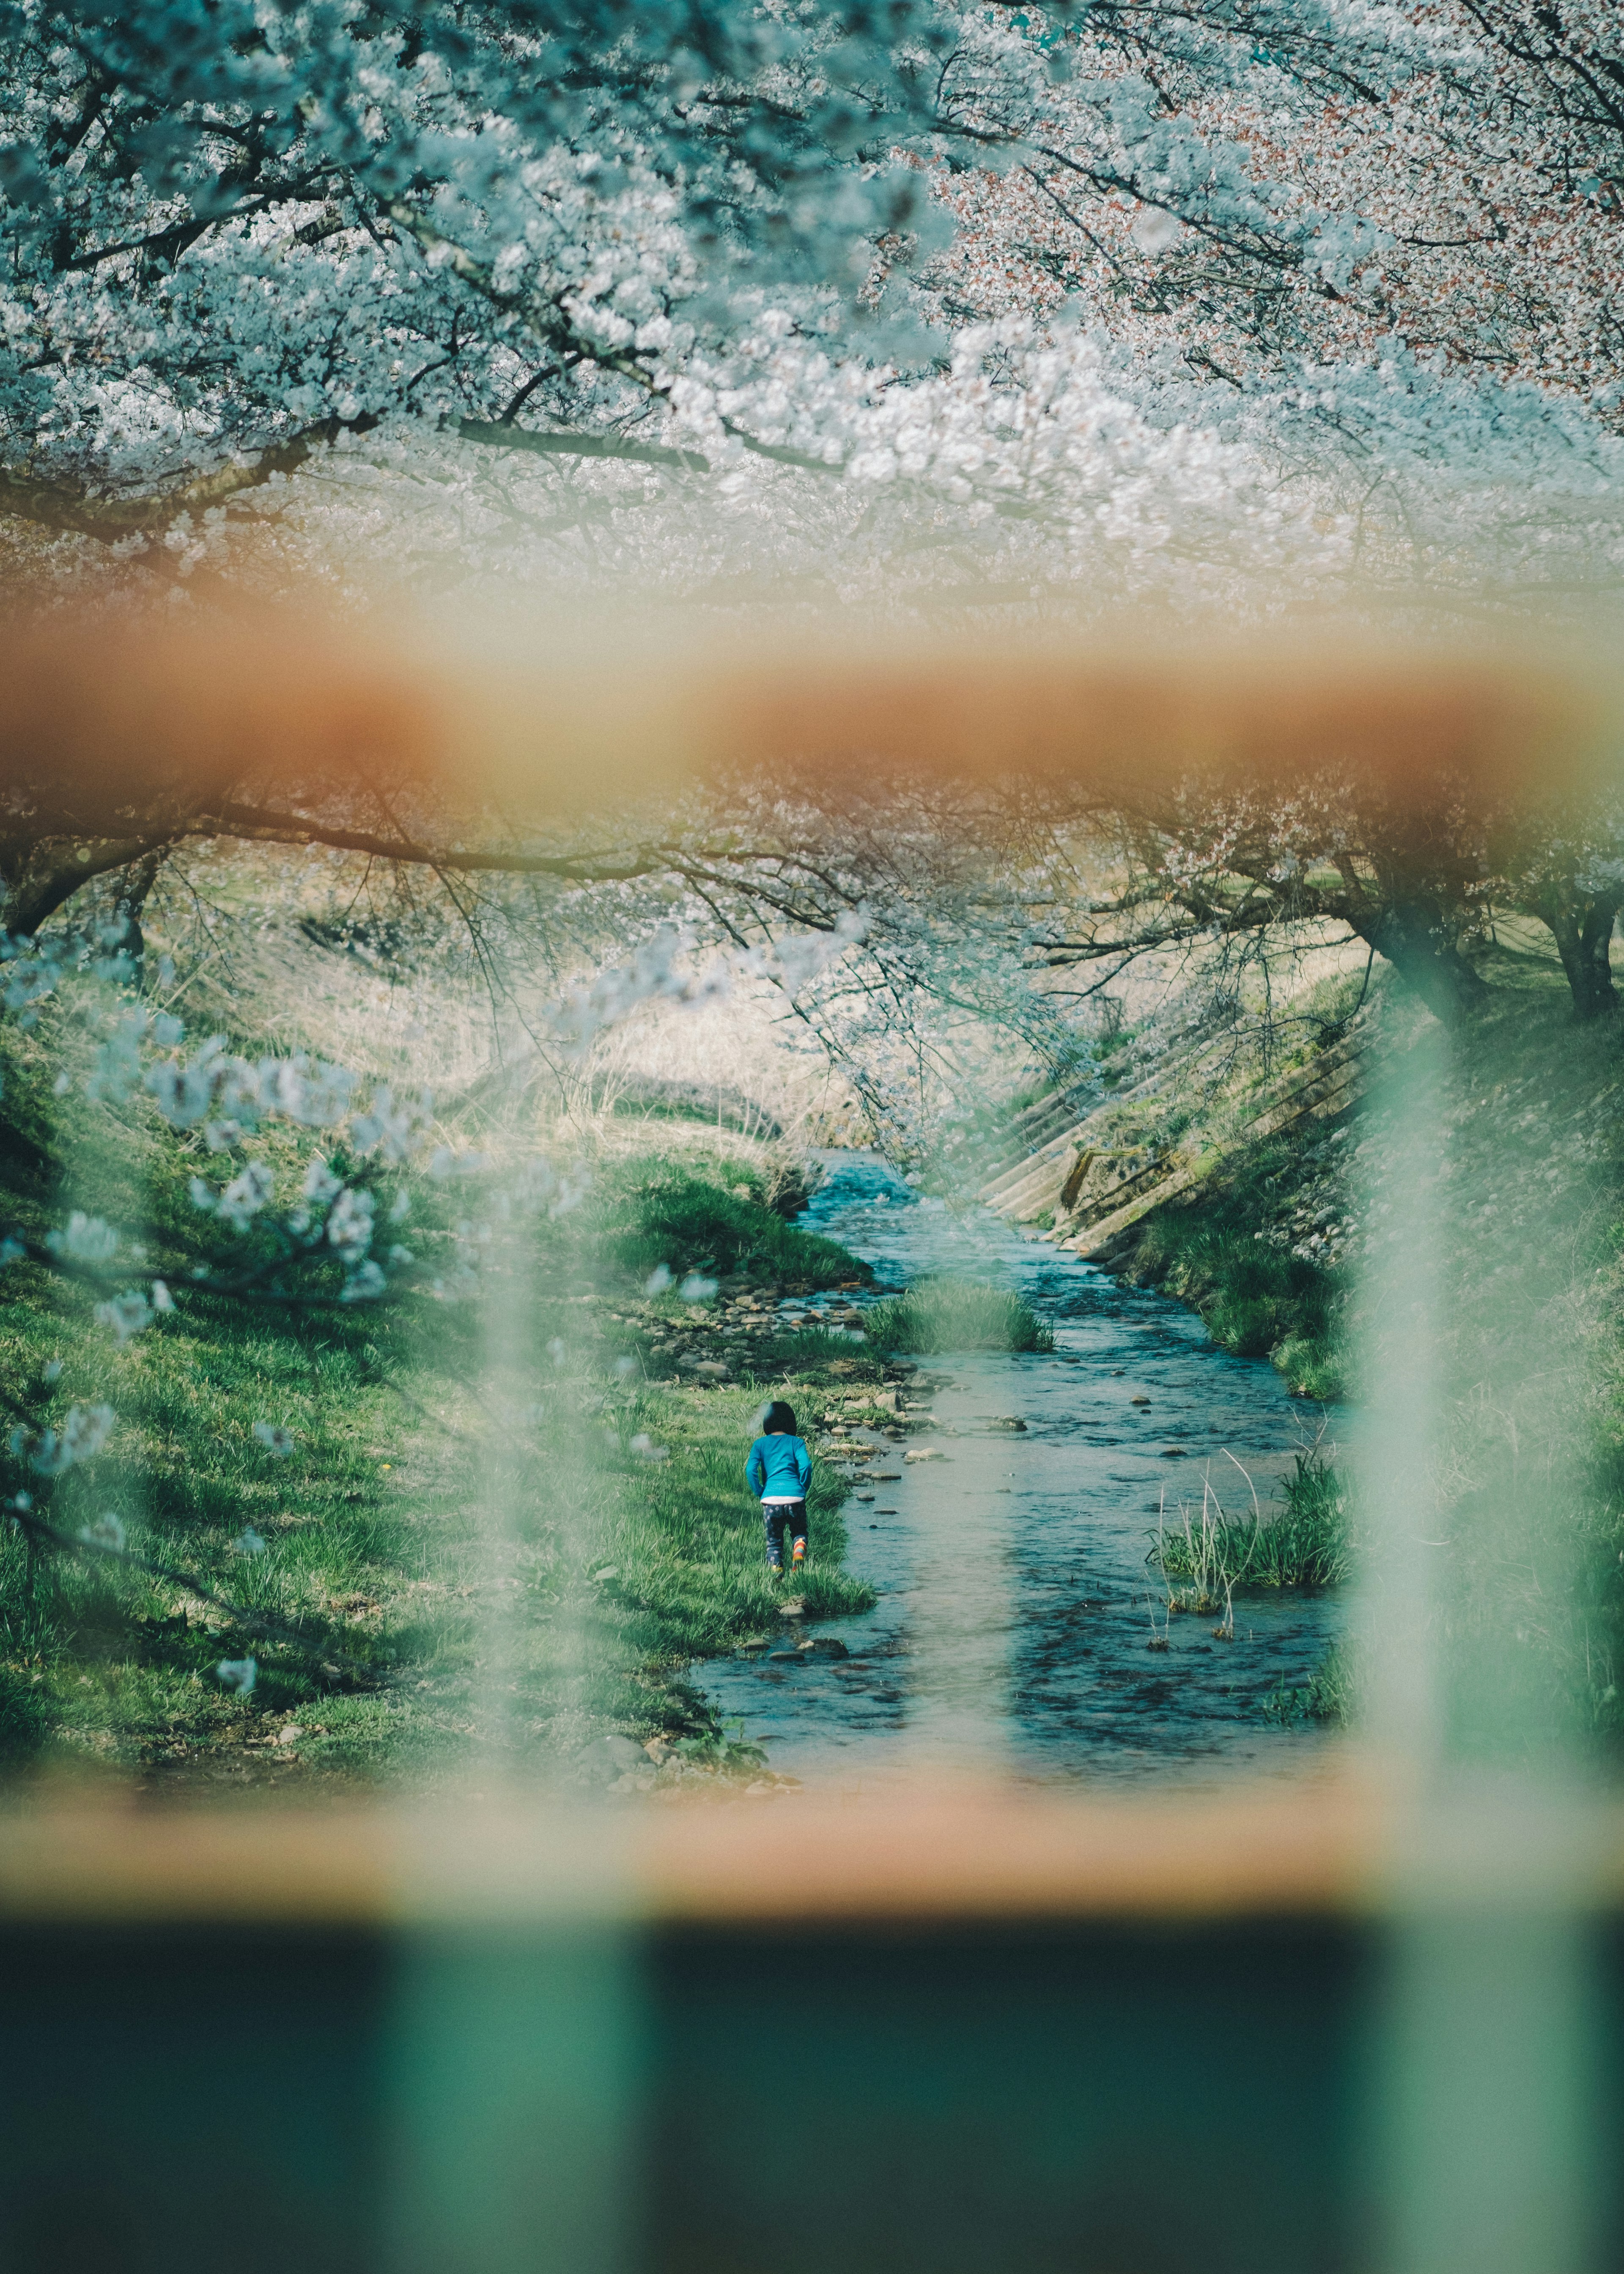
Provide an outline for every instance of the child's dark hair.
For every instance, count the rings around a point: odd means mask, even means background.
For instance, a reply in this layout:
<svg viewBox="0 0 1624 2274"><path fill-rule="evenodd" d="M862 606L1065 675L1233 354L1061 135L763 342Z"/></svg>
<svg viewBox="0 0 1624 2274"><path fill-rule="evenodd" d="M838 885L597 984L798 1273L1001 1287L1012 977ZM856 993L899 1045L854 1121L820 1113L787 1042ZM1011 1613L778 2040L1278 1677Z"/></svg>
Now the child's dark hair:
<svg viewBox="0 0 1624 2274"><path fill-rule="evenodd" d="M767 1407L763 1415L761 1427L763 1434L786 1434L794 1436L797 1433L794 1412L789 1404L781 1401L772 1401Z"/></svg>

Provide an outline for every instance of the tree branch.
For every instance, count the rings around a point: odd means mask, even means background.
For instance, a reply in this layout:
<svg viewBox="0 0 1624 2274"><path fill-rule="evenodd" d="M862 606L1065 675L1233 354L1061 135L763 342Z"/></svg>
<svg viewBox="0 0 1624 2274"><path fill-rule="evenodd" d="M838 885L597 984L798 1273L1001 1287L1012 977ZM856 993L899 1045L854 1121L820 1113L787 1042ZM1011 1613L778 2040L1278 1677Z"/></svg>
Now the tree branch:
<svg viewBox="0 0 1624 2274"><path fill-rule="evenodd" d="M613 459L676 467L683 471L706 474L710 471L709 460L698 452L626 440L618 436L545 432L463 418L456 430L461 440L492 448L515 449L536 454Z"/></svg>
<svg viewBox="0 0 1624 2274"><path fill-rule="evenodd" d="M64 485L0 468L0 512L62 531L73 531L110 544L135 536L167 531L181 515L204 510L277 476L291 474L343 432L365 433L380 423L374 415L363 414L349 421L329 417L265 449L250 464L225 466L157 496L97 498Z"/></svg>
<svg viewBox="0 0 1624 2274"><path fill-rule="evenodd" d="M397 863L466 873L482 872L545 875L583 884L622 882L667 872L678 864L669 854L551 855L513 852L457 851L423 844L407 837L387 838L369 832L335 825L295 814L280 814L228 802L188 820L183 833L192 835L227 834L257 841L303 844L316 842Z"/></svg>

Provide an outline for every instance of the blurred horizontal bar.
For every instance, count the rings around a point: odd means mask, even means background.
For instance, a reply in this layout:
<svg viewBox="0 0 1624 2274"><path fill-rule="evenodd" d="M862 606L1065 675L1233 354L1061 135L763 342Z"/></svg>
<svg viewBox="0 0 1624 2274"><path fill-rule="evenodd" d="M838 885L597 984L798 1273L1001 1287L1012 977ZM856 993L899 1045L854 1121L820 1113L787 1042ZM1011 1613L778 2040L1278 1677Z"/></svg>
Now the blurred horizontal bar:
<svg viewBox="0 0 1624 2274"><path fill-rule="evenodd" d="M390 1924L621 1919L627 1923L1218 1917L1279 1913L1367 1916L1426 1907L1624 1910L1624 1804L1484 1779L1411 1804L1401 1789L1346 1780L1292 1786L1240 1786L1127 1798L1071 1798L952 1783L908 1794L616 1809L520 1800L419 1809L151 1811L142 1807L34 1806L0 1818L0 1919L103 1922L186 1920Z"/></svg>

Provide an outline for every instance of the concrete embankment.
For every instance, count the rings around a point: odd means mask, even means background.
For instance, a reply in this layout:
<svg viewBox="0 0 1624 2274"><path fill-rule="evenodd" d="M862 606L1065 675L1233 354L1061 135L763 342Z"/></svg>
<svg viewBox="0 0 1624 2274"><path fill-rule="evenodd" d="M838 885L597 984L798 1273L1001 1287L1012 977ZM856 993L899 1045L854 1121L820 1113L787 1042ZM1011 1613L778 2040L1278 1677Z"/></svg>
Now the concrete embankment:
<svg viewBox="0 0 1624 2274"><path fill-rule="evenodd" d="M977 1197L1011 1223L1040 1226L1053 1243L1110 1268L1132 1254L1138 1227L1157 1209L1192 1194L1267 1139L1301 1137L1347 1114L1365 1092L1380 1048L1374 1021L1356 1028L1273 1077L1223 1081L1217 1066L1221 1044L1209 1041L1169 1054L1134 1087L1079 1111L1072 1098L1046 1100L1016 1122L1012 1136L1021 1150L984 1183ZM1184 1093L1201 1098L1204 1110L1190 1119L1175 1142L1162 1143L1146 1131L1158 1104L1167 1105Z"/></svg>

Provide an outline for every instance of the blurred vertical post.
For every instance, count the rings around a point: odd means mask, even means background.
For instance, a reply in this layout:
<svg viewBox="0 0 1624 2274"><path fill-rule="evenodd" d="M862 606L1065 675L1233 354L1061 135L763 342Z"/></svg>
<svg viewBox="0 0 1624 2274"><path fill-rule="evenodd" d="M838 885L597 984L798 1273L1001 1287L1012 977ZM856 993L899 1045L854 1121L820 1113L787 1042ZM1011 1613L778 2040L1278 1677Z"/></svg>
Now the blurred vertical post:
<svg viewBox="0 0 1624 2274"><path fill-rule="evenodd" d="M1387 1091L1386 1141L1364 1203L1371 1231L1362 1306L1365 1338L1361 1373L1365 1401L1362 1471L1365 1543L1357 1632L1364 1658L1365 1734L1387 1773L1411 1788L1435 1777L1440 1762L1444 1705L1434 1590L1440 1567L1432 1520L1443 1389L1440 1375L1442 1097L1447 1069L1446 1039L1429 1036L1399 1059Z"/></svg>
<svg viewBox="0 0 1624 2274"><path fill-rule="evenodd" d="M542 1350L545 1299L532 1216L499 1194L484 1269L479 1608L475 1817L459 1843L458 1872L467 1871L467 1849L495 1831L485 1886L492 1920L425 1928L403 1937L387 2049L387 2274L629 2274L637 2256L641 2215L636 2187L643 2116L642 1988L632 1938L598 1870L610 1849L611 1827L558 1816L526 1865L543 1744L530 1718L571 1699L588 1675L578 1588L583 1496L593 1457L568 1352L559 1340ZM540 1540L554 1548L567 1577L559 1602L534 1586L527 1550ZM595 1894L553 1906L545 1882L583 1864ZM421 1858L432 1884L437 1859L426 1849Z"/></svg>
<svg viewBox="0 0 1624 2274"><path fill-rule="evenodd" d="M637 2258L641 2216L637 2192L643 2100L637 1980L628 1934L615 1925L532 1917L514 1926L422 1931L406 1939L394 2004L385 2096L391 2127L386 2157L387 2274L630 2274Z"/></svg>
<svg viewBox="0 0 1624 2274"><path fill-rule="evenodd" d="M588 1629L591 1615L579 1582L589 1551L588 1507L605 1448L603 1427L590 1428L587 1414L601 1404L589 1379L586 1336L547 1335L559 1318L562 1288L543 1281L561 1261L538 1244L539 1214L518 1177L490 1196L488 1222L473 1228L484 1251L480 1269L481 1382L478 1415L477 1617L475 1796L554 1779L558 1743L568 1736L558 1716L575 1717L592 1677Z"/></svg>
<svg viewBox="0 0 1624 2274"><path fill-rule="evenodd" d="M1395 1922L1379 2028L1377 2197L1387 2274L1586 2274L1597 2265L1601 2136L1600 2051L1592 2032L1597 2000L1589 1936L1576 1911L1578 1843L1572 1823L1552 1822L1545 1811L1495 1803L1479 1793L1465 1803L1476 1818L1476 1891L1464 1890L1453 1870L1449 1901L1426 1887L1426 1858L1414 1853L1396 1890ZM1527 1842L1544 1849L1544 1889L1529 1886L1516 1860ZM1434 1855L1447 1835L1436 1816L1430 1823Z"/></svg>
<svg viewBox="0 0 1624 2274"><path fill-rule="evenodd" d="M477 1482L481 1562L476 1578L478 1625L475 1720L484 1758L474 1766L482 1785L510 1782L519 1771L521 1736L515 1711L521 1638L516 1565L524 1448L529 1437L525 1374L534 1349L533 1286L523 1226L510 1221L485 1227L481 1278L483 1439Z"/></svg>
<svg viewBox="0 0 1624 2274"><path fill-rule="evenodd" d="M978 1442L966 1434L954 1441L953 1470L931 1472L938 1501L951 1489L958 1499L950 1526L942 1525L940 1509L916 1532L915 1564L928 1611L910 1630L906 1751L919 1768L995 1776L1009 1767L1012 1573L1007 1517L1001 1517L995 1493L1004 1456L998 1442Z"/></svg>
<svg viewBox="0 0 1624 2274"><path fill-rule="evenodd" d="M1583 1895L1583 1811L1545 1739L1495 1679L1504 1645L1494 1615L1462 1615L1461 1596L1473 1560L1495 1557L1515 1531L1515 1498L1496 1487L1497 1445L1459 1442L1465 1421L1444 1365L1456 1279L1449 1239L1448 1038L1432 1032L1399 1057L1381 1103L1380 1161L1365 1201L1372 1233L1363 1297L1365 1395L1362 1471L1365 1547L1360 1633L1366 1737L1398 1811L1398 1840L1386 1977L1372 2013L1372 2207L1377 2263L1388 2274L1580 2274L1594 2264L1599 2063L1589 2023L1594 1999ZM1477 1504L1440 1515L1445 1465L1490 1479Z"/></svg>

